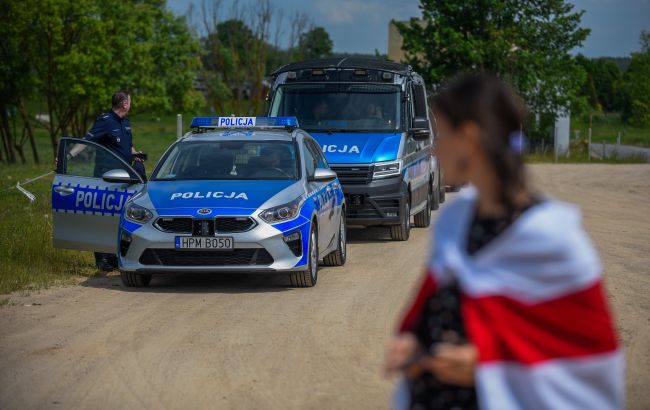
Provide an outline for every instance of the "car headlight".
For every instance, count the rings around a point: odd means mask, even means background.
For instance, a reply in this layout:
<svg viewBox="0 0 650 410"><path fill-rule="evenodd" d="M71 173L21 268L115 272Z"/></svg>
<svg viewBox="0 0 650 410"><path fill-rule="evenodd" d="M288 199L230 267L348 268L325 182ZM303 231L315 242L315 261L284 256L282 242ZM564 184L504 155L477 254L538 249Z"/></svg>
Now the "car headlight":
<svg viewBox="0 0 650 410"><path fill-rule="evenodd" d="M299 215L302 204L302 197L283 205L278 206L262 211L259 215L263 220L269 223L276 223L290 220L295 218Z"/></svg>
<svg viewBox="0 0 650 410"><path fill-rule="evenodd" d="M153 216L152 212L146 208L139 205L133 203L129 203L126 207L125 212L125 217L128 219L141 224L148 222Z"/></svg>
<svg viewBox="0 0 650 410"><path fill-rule="evenodd" d="M374 165L373 179L379 179L397 176L401 175L401 161L394 161L392 162L378 163Z"/></svg>

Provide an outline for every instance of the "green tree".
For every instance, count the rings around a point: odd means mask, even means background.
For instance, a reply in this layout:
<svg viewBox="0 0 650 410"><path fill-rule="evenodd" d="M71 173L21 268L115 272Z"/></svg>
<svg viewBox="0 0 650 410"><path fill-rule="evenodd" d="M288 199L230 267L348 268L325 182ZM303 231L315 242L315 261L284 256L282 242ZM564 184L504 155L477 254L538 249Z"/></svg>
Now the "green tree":
<svg viewBox="0 0 650 410"><path fill-rule="evenodd" d="M21 74L13 73L10 81L21 79L18 83L30 85L21 88L20 94L42 98L48 116L39 123L47 129L55 156L59 137L63 134L84 135L95 115L108 107L111 93L118 89L129 89L134 98L134 112L147 109L156 111L185 110L200 104L202 97L192 86L200 62L198 41L188 31L184 18L177 17L167 10L163 0L128 0L116 3L97 0L26 0L19 2L7 1L3 6L8 15L20 15L19 19L9 19L3 27L10 35L9 44L24 44L23 49L9 48L7 59L21 61L24 57L30 62Z"/></svg>
<svg viewBox="0 0 650 410"><path fill-rule="evenodd" d="M590 31L579 26L583 12L574 12L572 5L562 0L533 1L515 0L483 0L476 2L461 2L453 0L421 0L422 21L413 20L409 23L395 23L403 37L408 61L418 71L424 75L428 83L436 86L460 72L480 70L491 72L511 82L524 97L531 110L540 113L555 113L583 102L578 92L584 81L584 72L569 52L580 46Z"/></svg>
<svg viewBox="0 0 650 410"><path fill-rule="evenodd" d="M298 47L304 59L315 59L327 57L332 54L333 44L328 32L322 27L314 27L314 28L304 33L300 37Z"/></svg>
<svg viewBox="0 0 650 410"><path fill-rule="evenodd" d="M644 31L641 35L641 41L642 51L632 54L630 65L624 76L623 83L623 87L625 98L623 113L624 120L636 125L643 126L650 125L650 33Z"/></svg>
<svg viewBox="0 0 650 410"><path fill-rule="evenodd" d="M23 149L25 141L29 140L34 161L38 163L39 159L34 140L32 129L32 124L25 106L25 100L31 96L35 87L36 79L32 74L31 69L30 54L25 52L31 46L27 40L31 15L31 11L24 3L7 0L0 0L0 9L7 11L0 14L0 44L0 161L14 163L19 158L23 163L26 161ZM23 124L22 135L19 139L16 127L16 118L19 114Z"/></svg>
<svg viewBox="0 0 650 410"><path fill-rule="evenodd" d="M612 60L601 58L590 59L578 54L576 60L583 68L587 74L585 82L582 87L581 94L587 98L593 110L620 111L622 103L622 97L620 88L620 84L622 77L622 72L618 65Z"/></svg>

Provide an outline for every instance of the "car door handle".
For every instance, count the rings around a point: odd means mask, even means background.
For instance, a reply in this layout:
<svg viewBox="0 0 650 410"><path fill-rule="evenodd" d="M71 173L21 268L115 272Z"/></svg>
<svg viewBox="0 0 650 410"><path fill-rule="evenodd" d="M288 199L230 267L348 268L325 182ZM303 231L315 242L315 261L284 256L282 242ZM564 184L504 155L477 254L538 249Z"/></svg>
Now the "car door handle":
<svg viewBox="0 0 650 410"><path fill-rule="evenodd" d="M54 189L55 191L63 196L66 196L74 193L74 188L66 186L56 186Z"/></svg>

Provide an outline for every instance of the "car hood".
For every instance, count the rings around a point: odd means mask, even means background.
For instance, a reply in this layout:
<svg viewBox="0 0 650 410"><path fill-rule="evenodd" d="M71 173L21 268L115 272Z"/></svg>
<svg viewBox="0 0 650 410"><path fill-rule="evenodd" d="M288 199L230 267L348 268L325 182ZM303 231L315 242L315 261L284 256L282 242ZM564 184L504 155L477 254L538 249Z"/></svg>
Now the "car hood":
<svg viewBox="0 0 650 410"><path fill-rule="evenodd" d="M298 181L292 180L257 180L253 181L241 180L206 180L204 181L152 181L147 184L146 195L153 208L160 215L188 215L200 217L235 214L237 215L250 214L274 196ZM209 209L209 213L199 214L198 210Z"/></svg>
<svg viewBox="0 0 650 410"><path fill-rule="evenodd" d="M401 140L401 133L310 133L311 136L317 140L323 151L328 161L333 164L357 164L378 162L395 160L397 157Z"/></svg>

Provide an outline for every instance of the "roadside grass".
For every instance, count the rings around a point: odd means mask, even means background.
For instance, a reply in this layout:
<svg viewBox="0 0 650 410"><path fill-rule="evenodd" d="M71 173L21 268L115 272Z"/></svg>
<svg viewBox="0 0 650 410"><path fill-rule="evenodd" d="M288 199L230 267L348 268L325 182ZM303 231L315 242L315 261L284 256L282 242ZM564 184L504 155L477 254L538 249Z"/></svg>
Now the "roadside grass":
<svg viewBox="0 0 650 410"><path fill-rule="evenodd" d="M41 161L41 165L33 165L29 151L26 146L27 164L0 165L0 182L0 295L18 291L28 292L57 284L73 283L77 278L95 275L94 259L91 253L56 249L52 247L51 184L53 175L24 186L37 197L33 204L17 189L3 190L8 187L52 170L54 161L48 136L43 129L37 128L34 134ZM166 149L176 138L176 115L130 115L134 136L134 144L136 148L148 153L147 172L151 173L155 164ZM551 154L531 154L526 156L527 163L553 162L555 157ZM587 156L576 151L570 158L560 158L558 162L588 162ZM639 160L609 158L605 160L592 159L592 163L644 162ZM650 146L650 141L644 139L648 134L642 129L626 135L637 135L636 139ZM608 134L603 129L594 126L594 141L598 141L599 136ZM184 131L188 130L192 114L183 114ZM0 306L10 304L9 299L2 299ZM610 125L610 131L616 129L616 125ZM624 136L623 143L631 143ZM586 129L580 136L586 137Z"/></svg>
<svg viewBox="0 0 650 410"><path fill-rule="evenodd" d="M621 132L621 144L650 147L650 126L646 127L631 126L622 122L620 114L616 113L594 113L592 119L592 143L598 143L603 142L616 144L618 133ZM585 140L588 138L589 120L588 115L571 118L571 139L575 138L575 130L579 130L580 138Z"/></svg>
<svg viewBox="0 0 650 410"><path fill-rule="evenodd" d="M92 276L96 273L93 253L55 249L52 244L51 186L53 174L23 187L36 196L36 201L31 203L28 198L16 189L4 190L10 186L14 186L18 182L46 173L54 168L54 161L48 135L41 129L35 129L35 138L41 162L38 166L33 163L30 151L26 148L27 164L1 165L0 180L0 295L18 291L29 291L48 287L54 284L65 284L74 282L75 278ZM148 153L147 170L149 174L164 151L176 139L176 116L135 115L131 119L136 148ZM188 130L190 115L184 115L184 130Z"/></svg>

